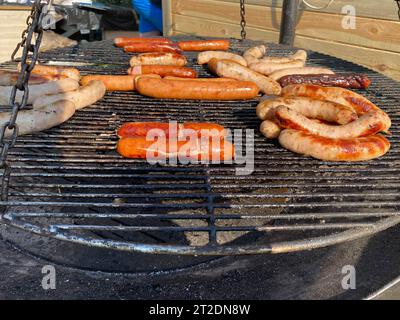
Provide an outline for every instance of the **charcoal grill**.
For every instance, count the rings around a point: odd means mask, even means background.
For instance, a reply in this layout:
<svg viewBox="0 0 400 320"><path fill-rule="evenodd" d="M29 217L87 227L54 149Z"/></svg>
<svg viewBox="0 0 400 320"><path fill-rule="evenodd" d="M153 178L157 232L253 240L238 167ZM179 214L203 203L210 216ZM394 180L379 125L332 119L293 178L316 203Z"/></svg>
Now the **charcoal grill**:
<svg viewBox="0 0 400 320"><path fill-rule="evenodd" d="M339 73L356 72L367 74L372 80L372 86L362 93L390 114L393 121L390 152L382 158L366 162L346 163L320 161L294 154L284 149L275 141L266 140L258 131L259 121L254 112L259 100L223 102L162 100L147 98L134 93L110 92L99 102L76 113L74 117L60 126L37 134L19 137L16 145L9 153L9 161L12 168L8 200L0 203L3 213L1 222L33 233L89 246L137 252L191 255L229 255L290 252L326 246L366 236L386 229L400 222L398 174L400 170L399 139L399 119L400 85L387 77L355 64L329 56L309 51L309 65L328 67ZM122 159L115 151L117 139L114 131L125 121L169 121L215 121L231 129L255 129L254 172L247 176L235 175L235 169L240 165L151 165L141 160ZM77 65L83 74L125 74L130 57L107 40L42 53L39 59L40 63ZM238 53L261 42L232 40L232 50ZM291 53L295 50L281 45L268 44L270 54L281 56ZM188 53L189 62L202 77L211 76L205 68L195 64L195 54ZM15 67L12 62L2 65L7 68Z"/></svg>

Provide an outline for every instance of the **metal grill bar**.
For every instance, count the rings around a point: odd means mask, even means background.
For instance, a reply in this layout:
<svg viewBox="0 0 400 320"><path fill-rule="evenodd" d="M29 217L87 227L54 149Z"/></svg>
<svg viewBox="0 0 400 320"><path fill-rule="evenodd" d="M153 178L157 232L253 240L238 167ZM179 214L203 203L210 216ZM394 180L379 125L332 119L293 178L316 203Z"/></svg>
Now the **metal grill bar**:
<svg viewBox="0 0 400 320"><path fill-rule="evenodd" d="M223 102L163 100L150 99L134 93L119 92L109 93L95 105L80 111L70 120L58 127L33 135L21 137L9 154L12 170L9 201L0 203L6 210L2 220L9 224L35 233L91 246L149 253L212 255L274 253L315 248L353 239L386 229L400 222L399 200L400 180L399 118L400 86L394 81L358 65L314 52L309 52L310 65L329 67L338 72L358 72L367 74L374 84L363 94L389 113L393 122L390 152L381 159L365 162L346 163L320 161L294 154L281 148L277 142L265 140L258 132L259 121L255 114L255 107L260 100ZM208 121L217 122L231 129L255 129L254 170L250 176L235 176L236 165L178 165L152 166L141 160L123 159L115 152L116 137L115 130L123 123L129 121L169 121ZM130 57L107 41L43 53L39 58L41 63L76 64L83 74L124 74ZM233 51L240 53L245 49L261 42L231 40ZM189 53L188 60L201 76L211 76L205 68L195 64L195 54ZM276 45L267 44L272 55L285 55L292 51ZM3 66L12 69L12 62Z"/></svg>

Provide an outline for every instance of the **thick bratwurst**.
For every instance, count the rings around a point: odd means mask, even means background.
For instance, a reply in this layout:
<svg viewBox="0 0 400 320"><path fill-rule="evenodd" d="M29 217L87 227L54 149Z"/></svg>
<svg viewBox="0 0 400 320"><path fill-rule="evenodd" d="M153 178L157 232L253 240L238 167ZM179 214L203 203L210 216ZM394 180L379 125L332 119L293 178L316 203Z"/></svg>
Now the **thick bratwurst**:
<svg viewBox="0 0 400 320"><path fill-rule="evenodd" d="M370 160L384 155L390 148L390 143L384 136L379 134L366 137L347 139L332 139L315 135L302 131L286 129L281 132L279 136L279 143L285 148L293 152L313 157L317 159L329 161L361 161Z"/></svg>

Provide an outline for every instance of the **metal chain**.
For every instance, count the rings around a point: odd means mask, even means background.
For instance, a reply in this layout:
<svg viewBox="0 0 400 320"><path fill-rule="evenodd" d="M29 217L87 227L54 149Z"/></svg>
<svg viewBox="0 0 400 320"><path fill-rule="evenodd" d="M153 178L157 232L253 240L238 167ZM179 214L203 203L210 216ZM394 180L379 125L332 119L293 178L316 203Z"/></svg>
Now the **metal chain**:
<svg viewBox="0 0 400 320"><path fill-rule="evenodd" d="M245 26L246 28L245 11L245 0L240 0L240 7L241 23L240 21L241 29L241 38L242 40L246 39L246 33Z"/></svg>
<svg viewBox="0 0 400 320"><path fill-rule="evenodd" d="M397 2L398 10L398 15L400 21L400 0L395 0L396 4Z"/></svg>
<svg viewBox="0 0 400 320"><path fill-rule="evenodd" d="M0 169L3 169L3 174L1 180L1 201L6 201L8 198L8 188L11 170L7 162L8 150L14 146L18 135L18 126L16 122L19 110L25 108L28 100L29 92L28 83L32 69L33 69L38 57L39 49L43 34L42 23L42 9L41 0L35 0L31 12L26 21L27 27L21 35L22 39L12 54L11 58L15 62L15 56L22 47L23 49L21 60L21 70L17 82L12 89L9 101L9 105L11 112L10 120L4 123L0 128ZM33 45L32 41L34 34L36 34L36 39ZM29 58L30 62L28 62L28 53L32 53ZM21 103L17 101L21 95Z"/></svg>

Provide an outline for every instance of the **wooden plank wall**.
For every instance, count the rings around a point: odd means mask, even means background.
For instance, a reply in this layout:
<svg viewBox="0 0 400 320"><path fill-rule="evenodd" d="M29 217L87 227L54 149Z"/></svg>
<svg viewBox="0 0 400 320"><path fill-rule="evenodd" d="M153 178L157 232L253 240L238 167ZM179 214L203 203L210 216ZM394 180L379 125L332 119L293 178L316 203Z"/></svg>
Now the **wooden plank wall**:
<svg viewBox="0 0 400 320"><path fill-rule="evenodd" d="M10 57L17 44L17 43L21 41L21 36L22 32L26 27L26 20L29 14L30 9L20 10L2 10L1 8L0 13L0 62L4 62L10 60Z"/></svg>
<svg viewBox="0 0 400 320"><path fill-rule="evenodd" d="M353 0L347 1L335 0L330 7L320 10L315 10L307 8L302 5L299 15L296 33L295 45L301 47L340 57L366 66L400 81L400 24L397 5L394 0L368 1ZM239 0L164 0L165 24L165 34L193 34L213 37L240 37L240 27ZM279 29L282 0L246 0L247 35L249 39L261 39L267 41L277 42L279 37ZM352 5L356 10L356 29L344 29L341 22L345 17L341 9L346 5ZM315 6L323 6L329 0L307 0Z"/></svg>

